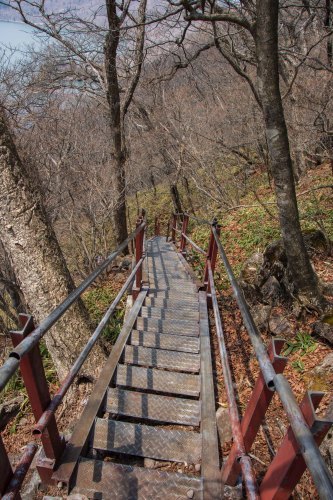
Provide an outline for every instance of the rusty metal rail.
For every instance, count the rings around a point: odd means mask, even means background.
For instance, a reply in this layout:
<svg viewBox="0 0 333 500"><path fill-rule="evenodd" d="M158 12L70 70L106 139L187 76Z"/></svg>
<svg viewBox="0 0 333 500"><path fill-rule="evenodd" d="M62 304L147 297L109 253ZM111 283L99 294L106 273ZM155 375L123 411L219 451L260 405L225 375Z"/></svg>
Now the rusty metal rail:
<svg viewBox="0 0 333 500"><path fill-rule="evenodd" d="M142 222L120 246L113 252L109 256L103 263L80 284L39 326L35 328L34 332L21 342L18 347L9 354L9 358L0 368L0 391L2 391L19 366L19 361L35 347L46 333L63 315L69 308L96 279L116 258L128 245L145 227L145 223Z"/></svg>
<svg viewBox="0 0 333 500"><path fill-rule="evenodd" d="M59 433L55 418L55 413L82 366L116 309L120 301L135 279L135 286L132 291L134 297L140 291L142 283L142 265L145 257L144 250L144 240L146 224L142 216L137 219L137 227L121 245L107 257L105 261L78 286L39 326L35 327L32 317L24 314L20 314L21 331L11 332L14 349L10 354L8 359L0 369L0 391L4 388L19 367L28 395L36 422L33 433L36 437L41 437L43 449L37 460L37 469L43 482L50 483L53 471L64 450L65 444ZM51 399L39 348L39 342L47 332L79 298L82 294L128 245L135 239L135 254L136 264L119 292L88 341L52 400ZM29 444L15 470L12 470L6 450L0 436L0 464L1 468L0 495L7 500L19 497L19 491L24 479L38 448L36 443Z"/></svg>
<svg viewBox="0 0 333 500"><path fill-rule="evenodd" d="M180 249L184 255L185 242L190 240L186 233L187 225L183 222L191 218L211 227L210 239L207 253L203 287L206 291L208 305L213 309L222 364L234 442L228 458L221 470L223 484L234 485L241 469L248 497L254 498L287 500L307 467L310 471L320 498L327 500L333 498L333 480L318 447L333 423L333 418L330 414L324 419L317 419L315 410L324 393L307 393L302 403L299 405L286 378L282 374L288 360L279 354L285 341L274 339L267 352L227 257L219 237L221 229L215 218L212 223L187 214L173 214L173 231L177 226L177 218L182 217L183 229L181 233ZM217 254L220 256L256 355L260 368L260 374L241 421L236 403L223 330L214 282L214 276ZM259 488L254 478L249 453L273 396L274 392L278 394L290 425L289 429L274 459L268 468Z"/></svg>

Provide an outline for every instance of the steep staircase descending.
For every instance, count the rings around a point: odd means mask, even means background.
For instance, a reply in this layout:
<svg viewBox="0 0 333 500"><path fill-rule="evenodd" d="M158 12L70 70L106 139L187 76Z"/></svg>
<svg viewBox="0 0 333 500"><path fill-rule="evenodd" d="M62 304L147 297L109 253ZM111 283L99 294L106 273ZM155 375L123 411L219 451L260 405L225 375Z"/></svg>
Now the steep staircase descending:
<svg viewBox="0 0 333 500"><path fill-rule="evenodd" d="M145 285L126 318L122 330L91 397L76 427L54 478L67 484L71 492L83 494L92 499L187 499L221 499L218 447L208 319L205 292L198 291L180 255L176 253L173 245L160 236L147 241L147 251ZM160 468L148 468L146 458L153 459ZM180 467L179 463L185 464L184 473L176 472Z"/></svg>

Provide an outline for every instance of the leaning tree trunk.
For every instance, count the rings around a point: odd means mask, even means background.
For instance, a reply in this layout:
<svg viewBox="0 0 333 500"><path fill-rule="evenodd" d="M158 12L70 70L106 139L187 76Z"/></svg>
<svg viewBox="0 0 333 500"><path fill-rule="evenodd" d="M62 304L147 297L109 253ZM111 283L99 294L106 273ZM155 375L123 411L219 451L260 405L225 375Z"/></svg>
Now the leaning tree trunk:
<svg viewBox="0 0 333 500"><path fill-rule="evenodd" d="M310 262L303 240L299 218L290 149L279 84L278 57L278 17L279 3L275 0L257 0L256 49L258 64L258 82L264 117L272 174L274 182L282 236L289 266L298 295L302 302L323 306L323 299L318 288L318 280Z"/></svg>
<svg viewBox="0 0 333 500"><path fill-rule="evenodd" d="M114 211L114 227L115 237L118 245L122 243L127 237L126 188L125 171L126 153L122 131L120 91L119 87L117 69L117 53L120 35L119 22L116 10L116 4L114 0L106 1L109 26L105 41L105 67L107 83L107 98L109 106L110 127L113 153L113 167L112 178L116 201L116 205ZM127 248L124 253L129 253Z"/></svg>
<svg viewBox="0 0 333 500"><path fill-rule="evenodd" d="M14 270L30 311L39 323L60 303L65 299L72 290L74 285L68 270L62 253L53 230L48 220L39 194L20 159L5 119L0 111L0 222L1 240L12 262ZM90 335L89 322L89 317L82 303L78 302L72 307L46 335L46 344L53 360L60 379L64 377ZM94 375L96 367L100 365L102 357L102 349L96 347L85 365L84 373L88 375Z"/></svg>

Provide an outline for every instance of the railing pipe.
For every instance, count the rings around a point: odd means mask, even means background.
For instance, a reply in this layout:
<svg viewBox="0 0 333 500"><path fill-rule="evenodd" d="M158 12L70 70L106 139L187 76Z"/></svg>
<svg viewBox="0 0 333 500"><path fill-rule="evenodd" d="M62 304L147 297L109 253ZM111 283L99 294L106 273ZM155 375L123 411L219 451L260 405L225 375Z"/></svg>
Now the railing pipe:
<svg viewBox="0 0 333 500"><path fill-rule="evenodd" d="M20 359L28 353L32 348L38 344L40 340L45 334L81 295L94 281L114 260L128 245L131 240L145 227L145 223L143 221L141 226L137 227L121 245L116 250L112 252L106 260L74 290L67 297L45 320L41 322L39 326L10 353L9 357L0 369L0 391L4 389L4 388L19 366Z"/></svg>
<svg viewBox="0 0 333 500"><path fill-rule="evenodd" d="M218 234L214 226L212 226L212 233L214 236L220 256L223 262L237 302L246 328L248 332L256 354L264 378L267 386L271 390L275 390L274 382L274 378L276 374L261 338L248 307L240 287L234 275L234 274L219 238Z"/></svg>
<svg viewBox="0 0 333 500"><path fill-rule="evenodd" d="M207 252L200 247L191 239L187 236L187 235L183 234L182 235L193 248L199 253L206 256L207 254Z"/></svg>
<svg viewBox="0 0 333 500"><path fill-rule="evenodd" d="M253 472L250 459L246 455L243 437L241 430L240 418L233 386L233 382L228 357L223 330L215 288L211 263L208 259L207 268L208 266L208 277L210 284L211 296L214 314L218 342L224 377L224 382L228 403L228 407L233 437L236 449L236 459L239 463L242 470L244 480L248 494L247 498L254 499L259 499L256 482Z"/></svg>
<svg viewBox="0 0 333 500"><path fill-rule="evenodd" d="M137 263L113 302L105 314L86 345L82 351L58 390L54 396L48 407L41 416L33 429L33 435L41 435L46 428L51 418L61 403L64 397L76 376L99 337L126 291L131 284L139 267L142 266L144 258L140 258L142 259Z"/></svg>
<svg viewBox="0 0 333 500"><path fill-rule="evenodd" d="M16 467L16 468L6 490L5 494L2 496L2 500L17 500L19 492L28 471L38 448L35 443L29 443L26 447L25 451Z"/></svg>
<svg viewBox="0 0 333 500"><path fill-rule="evenodd" d="M277 391L287 415L295 436L298 442L302 454L315 483L316 487L321 498L326 500L333 498L333 483L330 474L317 446L310 430L306 423L289 384L283 375L276 374L252 317L246 302L228 260L215 228L211 227L216 241L220 255L232 286L233 291L257 357L265 381L268 388Z"/></svg>

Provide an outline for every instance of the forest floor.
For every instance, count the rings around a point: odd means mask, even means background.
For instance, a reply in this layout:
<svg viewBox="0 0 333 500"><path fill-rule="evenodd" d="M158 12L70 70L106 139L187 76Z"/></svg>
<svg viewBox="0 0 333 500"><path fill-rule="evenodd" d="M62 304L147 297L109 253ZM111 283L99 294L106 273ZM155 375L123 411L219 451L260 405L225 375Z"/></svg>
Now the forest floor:
<svg viewBox="0 0 333 500"><path fill-rule="evenodd" d="M273 192L267 181L266 173L255 173L250 180L250 184L239 201L238 208L226 210L212 204L211 208L207 209L207 201L199 198L195 206L196 216L211 220L213 215L217 216L222 225L221 238L236 275L240 273L245 261L255 252L262 252L266 246L280 235ZM316 314L308 312L300 318L296 317L293 310L284 304L274 305L273 312L286 318L290 327L284 335L289 362L284 372L290 383L299 402L307 389L327 391L333 385L333 374L324 379L315 375L314 370L333 349L328 343L313 335L312 325L318 318ZM240 411L244 411L259 372L258 365L222 266L218 264L216 272L216 283L232 369L235 381ZM327 164L308 171L297 187L303 230L321 228L333 240L332 188L317 188L332 184L332 171ZM260 431L251 451L252 460L257 476L261 478L287 430L287 422L276 394L267 413L266 424ZM31 441L31 428L33 421L25 393L18 377L5 393L6 401L19 399L18 406L11 416L3 433L3 437L14 463L22 452L25 444ZM84 299L95 323L99 320L125 280L127 273L112 272L96 287L85 293ZM86 402L91 389L90 385L80 384L75 399L68 407L59 408L59 429L66 434L70 433ZM140 194L140 204L152 209L148 216L150 221L162 214L161 222L167 223L167 214L171 212L171 203L166 186L158 186L156 195L151 191ZM227 407L221 366L216 337L212 327L212 341L215 366L217 393L217 406ZM320 280L327 282L332 280L333 260L332 256L318 252L312 260ZM297 488L293 498L312 499L317 497L310 475L306 472ZM203 248L207 247L209 228L191 222L189 228L191 237ZM124 310L120 308L104 337L104 346L111 346L118 334ZM57 389L58 383L50 359L46 355L44 360L52 394ZM0 335L0 364L4 360L10 348L10 341ZM191 262L198 275L202 276L203 260L190 253ZM262 332L263 341L268 345L272 334L267 330ZM227 455L231 445L227 442L223 447L223 456ZM328 401L325 397L319 411L324 411ZM130 210L135 221L135 208L133 204ZM38 498L44 495L40 491Z"/></svg>

